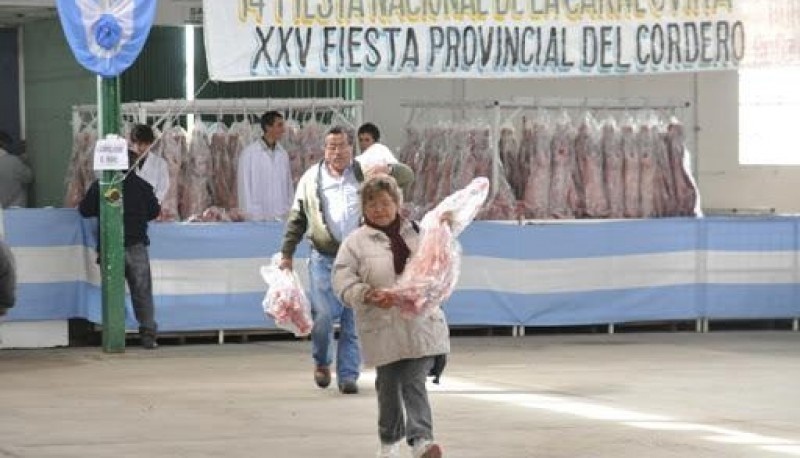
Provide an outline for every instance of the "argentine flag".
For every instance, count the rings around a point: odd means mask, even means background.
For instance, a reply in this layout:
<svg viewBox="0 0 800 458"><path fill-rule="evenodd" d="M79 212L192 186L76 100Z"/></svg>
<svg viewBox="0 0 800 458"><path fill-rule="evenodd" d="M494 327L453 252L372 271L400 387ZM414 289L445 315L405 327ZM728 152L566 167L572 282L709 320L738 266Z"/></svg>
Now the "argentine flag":
<svg viewBox="0 0 800 458"><path fill-rule="evenodd" d="M57 7L63 29L68 42L78 62L89 71L107 78L118 76L132 64L139 54L146 40L155 15L157 4L157 0L57 0Z"/></svg>

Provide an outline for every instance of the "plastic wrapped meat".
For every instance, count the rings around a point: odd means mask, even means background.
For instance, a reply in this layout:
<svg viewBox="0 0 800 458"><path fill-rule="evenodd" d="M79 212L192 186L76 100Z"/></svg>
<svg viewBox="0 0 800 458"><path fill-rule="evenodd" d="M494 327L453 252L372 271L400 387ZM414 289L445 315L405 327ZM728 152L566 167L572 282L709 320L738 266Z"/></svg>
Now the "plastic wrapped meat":
<svg viewBox="0 0 800 458"><path fill-rule="evenodd" d="M548 128L543 123L535 123L532 128L523 130L523 139L521 146L531 158L531 170L525 190L524 199L524 204L527 216L537 219L547 219L549 215L549 198L551 178L551 134Z"/></svg>
<svg viewBox="0 0 800 458"><path fill-rule="evenodd" d="M449 151L446 152L440 166L440 173L438 177L438 186L434 202L441 200L460 187L460 185L454 185L453 180L458 166L457 159L463 155L464 151L467 146L467 142L465 136L455 136L451 138Z"/></svg>
<svg viewBox="0 0 800 458"><path fill-rule="evenodd" d="M645 218L651 218L656 216L657 165L655 159L653 137L650 126L642 125L636 137L640 163L640 194L641 216Z"/></svg>
<svg viewBox="0 0 800 458"><path fill-rule="evenodd" d="M507 180L512 189L516 199L523 200L524 192L525 185L529 171L527 158L528 158L527 150L522 150L517 143L514 132L513 127L505 127L501 129L498 147L501 161L503 165L503 169ZM525 119L522 124L525 125Z"/></svg>
<svg viewBox="0 0 800 458"><path fill-rule="evenodd" d="M429 209L437 199L437 192L440 179L439 170L440 165L447 153L447 143L448 129L440 128L434 131L428 139L426 150L426 157L425 166L420 173L419 179L424 183L424 194L422 202L428 205Z"/></svg>
<svg viewBox="0 0 800 458"><path fill-rule="evenodd" d="M303 148L301 141L301 128L296 122L287 120L285 134L281 140L281 144L286 151L289 158L293 185L296 185L305 170Z"/></svg>
<svg viewBox="0 0 800 458"><path fill-rule="evenodd" d="M300 337L309 335L313 327L310 304L302 288L297 276L293 271L280 269L279 265L281 254L273 255L271 266L262 266L260 272L264 280L268 285L268 289L262 304L265 314L272 318L279 328L292 332L295 336Z"/></svg>
<svg viewBox="0 0 800 458"><path fill-rule="evenodd" d="M227 129L223 124L219 123L211 127L210 146L213 173L211 177L212 183L212 191L213 201L216 206L227 208L233 200L234 194L234 190L230 181L232 166L228 149L228 134Z"/></svg>
<svg viewBox="0 0 800 458"><path fill-rule="evenodd" d="M624 214L626 218L636 218L641 217L640 182L640 163L639 150L636 143L636 136L630 123L622 126L621 142L623 157L624 203Z"/></svg>
<svg viewBox="0 0 800 458"><path fill-rule="evenodd" d="M422 141L422 134L419 129L411 127L406 127L405 131L406 137L405 143L403 147L397 151L398 161L407 165L413 170L417 170L417 166L418 156L421 149Z"/></svg>
<svg viewBox="0 0 800 458"><path fill-rule="evenodd" d="M306 170L312 166L318 164L324 157L324 150L325 130L323 126L315 122L310 122L304 126L300 134L303 153L303 162L304 160L303 170Z"/></svg>
<svg viewBox="0 0 800 458"><path fill-rule="evenodd" d="M604 123L601 142L605 164L604 173L610 213L610 218L624 218L624 212L623 156L620 136L617 132L614 119L612 119Z"/></svg>
<svg viewBox="0 0 800 458"><path fill-rule="evenodd" d="M669 162L666 139L667 132L665 126L659 124L652 128L654 147L654 156L657 170L656 175L656 212L657 216L674 216L676 212L675 186L673 176L669 167Z"/></svg>
<svg viewBox="0 0 800 458"><path fill-rule="evenodd" d="M422 238L418 248L419 254L410 260L398 284L391 291L395 294L397 307L399 307L403 316L408 318L423 314L439 305L451 295L455 287L460 269L460 246L446 223L442 223L437 227L428 229Z"/></svg>
<svg viewBox="0 0 800 458"><path fill-rule="evenodd" d="M83 198L86 191L94 180L93 166L92 162L93 158L93 152L97 138L97 131L90 128L84 128L74 136L72 149L72 153L66 175L66 192L64 202L65 207L75 208Z"/></svg>
<svg viewBox="0 0 800 458"><path fill-rule="evenodd" d="M445 198L440 204L426 214L420 223L421 235L420 243L417 250L408 262L396 285L388 290L396 297L395 305L400 308L401 315L407 318L425 314L439 306L449 297L455 287L460 271L461 249L456 237L462 232L475 217L487 198L490 186L488 179L480 177L475 179L466 187Z"/></svg>
<svg viewBox="0 0 800 458"><path fill-rule="evenodd" d="M603 159L602 151L595 133L594 121L588 116L580 127L575 142L575 148L580 174L583 184L586 215L593 218L604 218L608 216L609 209L604 180Z"/></svg>
<svg viewBox="0 0 800 458"><path fill-rule="evenodd" d="M198 215L211 205L210 186L209 178L212 173L212 164L211 153L205 126L201 123L197 123L192 134L189 154L185 156L183 162L182 179L179 183L179 210L182 218L187 219L194 215Z"/></svg>
<svg viewBox="0 0 800 458"><path fill-rule="evenodd" d="M691 160L688 153L685 148L684 141L683 126L677 121L674 120L670 122L666 139L668 148L669 165L673 175L676 204L676 213L680 216L694 216L700 213L696 210L699 192L690 172L691 168Z"/></svg>
<svg viewBox="0 0 800 458"><path fill-rule="evenodd" d="M576 166L571 134L567 125L560 125L553 136L551 143L551 156L552 160L549 202L550 215L556 219L574 219L578 205L578 190L575 182Z"/></svg>
<svg viewBox="0 0 800 458"><path fill-rule="evenodd" d="M167 193L161 205L162 209L158 219L161 221L174 221L179 220L179 193L181 169L185 157L188 153L187 146L186 133L182 127L178 126L167 129L161 136L161 155L165 160L168 167L169 181L169 185Z"/></svg>
<svg viewBox="0 0 800 458"><path fill-rule="evenodd" d="M200 212L187 217L186 222L192 223L203 222L242 222L246 220L245 214L238 208L226 209L215 206L211 206Z"/></svg>
<svg viewBox="0 0 800 458"><path fill-rule="evenodd" d="M243 149L255 140L251 137L252 128L248 122L237 122L232 124L228 133L228 141L227 148L229 167L227 171L229 174L227 178L230 187L230 191L228 195L229 200L225 208L229 209L238 207L238 195L237 176L239 157Z"/></svg>
<svg viewBox="0 0 800 458"><path fill-rule="evenodd" d="M512 220L518 217L524 217L524 210L518 205L512 189L505 177L501 175L497 181L497 190L483 210L480 211L476 219L485 220Z"/></svg>

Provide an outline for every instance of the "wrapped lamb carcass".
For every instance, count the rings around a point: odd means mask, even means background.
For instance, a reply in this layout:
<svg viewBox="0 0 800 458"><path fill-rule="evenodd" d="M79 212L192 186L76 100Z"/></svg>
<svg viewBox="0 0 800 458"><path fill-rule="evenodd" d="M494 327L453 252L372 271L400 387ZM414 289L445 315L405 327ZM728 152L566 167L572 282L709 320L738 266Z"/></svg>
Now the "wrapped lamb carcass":
<svg viewBox="0 0 800 458"><path fill-rule="evenodd" d="M275 324L280 328L292 332L297 337L303 337L309 335L313 327L310 304L303 290L298 277L293 271L280 269L281 253L272 256L271 266L262 266L260 271L264 280L269 286L262 304L265 313L274 320Z"/></svg>
<svg viewBox="0 0 800 458"><path fill-rule="evenodd" d="M450 195L424 216L420 224L421 237L418 249L409 260L396 285L387 290L396 298L395 305L400 308L402 316L409 318L426 314L442 304L453 292L460 272L461 250L457 237L471 222L486 200L490 186L488 178L480 177L474 179L468 186Z"/></svg>

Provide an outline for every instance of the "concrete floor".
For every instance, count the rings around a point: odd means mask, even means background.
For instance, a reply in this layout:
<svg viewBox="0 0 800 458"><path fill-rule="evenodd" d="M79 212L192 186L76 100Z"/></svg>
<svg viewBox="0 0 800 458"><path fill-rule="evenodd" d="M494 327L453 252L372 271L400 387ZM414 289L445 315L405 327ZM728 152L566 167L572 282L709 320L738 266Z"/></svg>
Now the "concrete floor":
<svg viewBox="0 0 800 458"><path fill-rule="evenodd" d="M441 386L430 388L437 436L449 457L760 457L800 456L800 334L789 332L689 333L453 338L453 352ZM357 396L342 396L335 389L320 390L313 385L307 342L276 341L245 344L165 346L153 353L132 347L123 355L107 355L95 348L0 352L0 457L372 457L377 447L376 410L372 371L365 373Z"/></svg>

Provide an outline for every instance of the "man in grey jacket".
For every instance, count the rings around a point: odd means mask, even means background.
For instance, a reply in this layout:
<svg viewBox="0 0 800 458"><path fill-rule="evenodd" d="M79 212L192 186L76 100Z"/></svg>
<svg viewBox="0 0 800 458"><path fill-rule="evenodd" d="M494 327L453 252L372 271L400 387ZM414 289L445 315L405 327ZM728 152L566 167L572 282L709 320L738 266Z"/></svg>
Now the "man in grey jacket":
<svg viewBox="0 0 800 458"><path fill-rule="evenodd" d="M330 367L333 361L334 343L333 323L337 318L340 323L340 334L337 350L336 367L339 390L346 395L358 393L357 381L360 374L361 356L355 326L353 311L342 304L333 292L331 284L331 271L340 243L361 224L361 211L358 193L359 186L364 179L364 172L358 162L353 160L351 134L342 127L332 127L326 135L324 159L307 170L298 182L295 196L288 219L281 251L283 257L281 268L292 269L292 260L297 246L305 236L309 239L312 247L309 262L309 289L314 325L312 332L312 355L315 363L314 378L319 388L326 388L331 382ZM413 181L414 173L408 166L401 164L381 166L370 171L391 174L401 186Z"/></svg>
<svg viewBox="0 0 800 458"><path fill-rule="evenodd" d="M30 168L17 156L13 155L10 151L12 143L12 139L6 132L0 131L0 207L5 208L17 206L22 207L27 206L27 185L33 181L33 174Z"/></svg>

